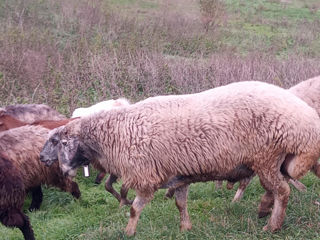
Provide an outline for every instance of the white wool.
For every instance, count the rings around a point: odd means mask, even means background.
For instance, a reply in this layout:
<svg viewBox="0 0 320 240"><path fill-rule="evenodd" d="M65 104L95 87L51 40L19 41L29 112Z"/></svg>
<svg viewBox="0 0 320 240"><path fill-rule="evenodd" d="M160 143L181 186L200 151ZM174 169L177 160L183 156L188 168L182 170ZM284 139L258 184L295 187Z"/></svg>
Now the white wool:
<svg viewBox="0 0 320 240"><path fill-rule="evenodd" d="M79 117L89 116L90 115L99 112L103 110L110 110L117 107L125 106L130 104L127 99L121 98L116 100L110 99L112 100L103 101L89 107L85 108L76 108L72 114L72 118Z"/></svg>

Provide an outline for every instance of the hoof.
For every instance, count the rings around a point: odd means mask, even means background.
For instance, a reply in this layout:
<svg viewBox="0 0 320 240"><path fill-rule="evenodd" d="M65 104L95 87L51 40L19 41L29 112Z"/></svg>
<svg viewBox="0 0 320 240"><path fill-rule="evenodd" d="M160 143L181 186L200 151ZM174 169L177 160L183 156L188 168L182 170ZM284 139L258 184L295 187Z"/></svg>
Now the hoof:
<svg viewBox="0 0 320 240"><path fill-rule="evenodd" d="M101 180L97 181L99 180L95 180L95 184L99 185L100 183L101 185Z"/></svg>
<svg viewBox="0 0 320 240"><path fill-rule="evenodd" d="M241 201L240 200L240 198L236 198L236 196L232 201L233 203Z"/></svg>
<svg viewBox="0 0 320 240"><path fill-rule="evenodd" d="M275 227L269 226L269 224L265 226L264 226L262 230L265 231L269 231L269 230L273 233L280 230L281 229L281 225L280 227L278 226L273 226Z"/></svg>
<svg viewBox="0 0 320 240"><path fill-rule="evenodd" d="M29 210L31 212L38 210L39 210L40 207L29 207L28 211Z"/></svg>
<svg viewBox="0 0 320 240"><path fill-rule="evenodd" d="M129 206L131 206L133 202L133 200L132 200L124 199L126 200L121 200L120 203L120 208L126 205Z"/></svg>
<svg viewBox="0 0 320 240"><path fill-rule="evenodd" d="M262 230L264 231L268 231L269 227L268 225L265 225Z"/></svg>
<svg viewBox="0 0 320 240"><path fill-rule="evenodd" d="M77 191L75 192L73 192L71 193L74 198L79 199L81 196L80 190L79 192Z"/></svg>
<svg viewBox="0 0 320 240"><path fill-rule="evenodd" d="M181 232L189 230L192 228L192 224L189 222L185 222L187 223L182 223L180 226L180 230Z"/></svg>
<svg viewBox="0 0 320 240"><path fill-rule="evenodd" d="M130 228L126 228L125 231L126 235L130 237L130 236L134 236L136 232L135 231L135 230Z"/></svg>

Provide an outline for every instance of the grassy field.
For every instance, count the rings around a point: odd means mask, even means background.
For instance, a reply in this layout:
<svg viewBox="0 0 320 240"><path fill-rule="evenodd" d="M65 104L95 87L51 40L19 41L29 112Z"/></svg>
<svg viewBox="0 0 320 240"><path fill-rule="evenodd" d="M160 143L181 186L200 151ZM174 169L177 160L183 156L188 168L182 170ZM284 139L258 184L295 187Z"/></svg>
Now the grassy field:
<svg viewBox="0 0 320 240"><path fill-rule="evenodd" d="M82 194L81 200L73 200L72 195L52 189L44 189L44 200L40 210L36 212L28 213L37 239L44 239L69 240L74 239L89 240L112 239L316 239L320 239L319 224L319 205L314 203L320 202L320 189L319 182L314 176L310 174L304 178L303 182L308 188L307 193L300 193L293 189L291 195L283 228L280 232L273 234L262 231L262 227L266 224L267 218L257 219L257 209L260 197L263 191L256 177L249 186L242 201L238 203L230 203L236 190L226 190L225 186L222 190L214 190L213 182L193 184L190 189L188 201L189 212L193 226L191 231L183 233L179 232L179 213L173 200L164 200L164 189L157 192L153 201L144 209L138 224L136 236L131 238L126 237L123 231L127 223L129 214L129 207L120 208L117 200L104 190L104 185L94 185L94 174L89 178L85 178L79 173L77 178ZM23 239L19 230L13 230L0 226L0 235L3 240L14 240ZM25 205L26 212L31 201L27 201ZM134 192L129 192L130 199L134 198ZM120 189L120 183L115 186Z"/></svg>
<svg viewBox="0 0 320 240"><path fill-rule="evenodd" d="M306 79L320 74L320 4L318 0L174 0L0 0L0 106L18 103L46 103L68 116L76 107L85 106L110 98L126 97L133 102L155 95L192 93L236 81L255 80L270 82L286 88ZM212 182L191 185L188 201L193 230L183 233L179 233L179 214L173 200L164 200L164 189L157 192L153 201L143 210L134 239L320 239L319 195L320 191L319 180L309 173L302 181L308 188L307 193L300 193L293 189L291 194L283 229L276 234L261 231L268 218L257 219L257 208L263 191L256 177L246 192L244 198L240 203L231 203L235 190L214 190ZM51 188L44 190L44 201L39 211L30 213L27 209L30 203L30 197L26 201L25 210L29 216L37 239L59 240L128 239L123 232L128 220L129 207L119 208L117 200L104 190L104 186L93 184L94 174L89 178L85 178L79 173L77 178L82 194L81 200L74 200L71 195ZM5 228L0 224L0 240L11 240L22 239L20 231ZM134 199L134 192L130 191L129 198Z"/></svg>

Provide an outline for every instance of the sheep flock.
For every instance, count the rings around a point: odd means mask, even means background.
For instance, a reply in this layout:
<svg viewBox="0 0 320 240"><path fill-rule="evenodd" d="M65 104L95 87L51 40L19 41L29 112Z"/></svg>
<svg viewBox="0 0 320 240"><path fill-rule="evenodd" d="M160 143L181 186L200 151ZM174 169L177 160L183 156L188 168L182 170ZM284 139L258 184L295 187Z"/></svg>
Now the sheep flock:
<svg viewBox="0 0 320 240"><path fill-rule="evenodd" d="M298 180L310 171L320 178L320 166L318 162L320 155L320 76L302 82L287 89L263 82L251 81L237 82L192 94L155 96L132 104L125 98L107 100L88 107L75 109L69 119L45 104L23 104L0 107L0 220L3 226L20 228L25 240L35 240L31 222L22 209L26 195L30 191L32 200L28 211L35 211L40 208L43 197L42 185L50 185L70 193L76 198L82 198L78 185L74 180L78 168L89 165L99 171L95 181L98 185L108 173L104 188L117 199L121 206L130 205L130 216L125 232L128 236L135 236L139 218L144 208L153 198L157 189L167 189L166 197L174 197L180 216L180 231L190 230L192 225L187 206L189 184L198 182L217 181L228 181L227 188L232 188L234 183L240 182L234 201L240 200L247 186L253 177L257 176L265 192L261 197L258 209L258 218L270 216L262 231L280 231L286 215L286 210L290 195L290 183L301 191L308 189ZM114 189L113 185L119 178L123 182L119 193ZM126 197L130 188L135 192L135 197L132 201Z"/></svg>

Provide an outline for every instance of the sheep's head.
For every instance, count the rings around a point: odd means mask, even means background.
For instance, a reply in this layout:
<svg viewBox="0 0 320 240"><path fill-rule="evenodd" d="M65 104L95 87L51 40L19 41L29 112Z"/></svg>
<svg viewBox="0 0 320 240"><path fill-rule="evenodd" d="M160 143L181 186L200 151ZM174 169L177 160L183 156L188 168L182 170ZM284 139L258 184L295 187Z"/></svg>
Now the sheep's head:
<svg viewBox="0 0 320 240"><path fill-rule="evenodd" d="M51 165L56 161L58 160L58 147L60 139L59 136L59 131L58 133L59 128L57 128L49 132L49 138L44 145L44 146L40 153L40 161L46 164L46 166L50 166Z"/></svg>
<svg viewBox="0 0 320 240"><path fill-rule="evenodd" d="M62 128L58 131L59 135L58 154L59 164L61 168L65 175L75 176L77 168L83 165L89 164L89 159L91 159L91 152L89 148L85 146L84 142L80 139L81 125L81 119L75 120L69 123Z"/></svg>
<svg viewBox="0 0 320 240"><path fill-rule="evenodd" d="M60 140L58 155L59 161L60 166L64 174L73 177L77 174L76 173L77 168L83 165L88 165L90 161L89 152L90 152L85 146L79 138L78 136L63 136Z"/></svg>

